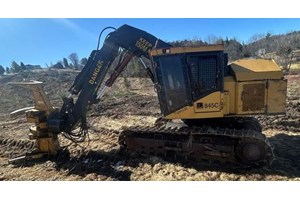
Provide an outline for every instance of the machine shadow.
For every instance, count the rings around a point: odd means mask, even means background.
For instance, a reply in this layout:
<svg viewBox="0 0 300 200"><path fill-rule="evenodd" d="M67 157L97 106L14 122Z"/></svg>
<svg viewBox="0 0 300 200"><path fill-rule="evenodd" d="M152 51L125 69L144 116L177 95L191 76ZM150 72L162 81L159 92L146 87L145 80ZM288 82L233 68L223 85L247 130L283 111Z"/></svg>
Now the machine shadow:
<svg viewBox="0 0 300 200"><path fill-rule="evenodd" d="M71 157L69 151L66 149L60 152L57 157L51 160L56 163L56 170L67 170L69 175L74 174L79 176L84 177L89 174L94 173L98 175L112 178L112 180L129 181L130 179L131 172L127 170L118 170L118 166L121 159L117 150L113 150L109 152L99 151L88 151L88 153L75 157Z"/></svg>
<svg viewBox="0 0 300 200"><path fill-rule="evenodd" d="M281 133L269 138L271 144L273 145L274 149L275 159L272 164L271 169L272 169L281 174L291 177L300 177L300 134L298 135L289 135L282 133Z"/></svg>

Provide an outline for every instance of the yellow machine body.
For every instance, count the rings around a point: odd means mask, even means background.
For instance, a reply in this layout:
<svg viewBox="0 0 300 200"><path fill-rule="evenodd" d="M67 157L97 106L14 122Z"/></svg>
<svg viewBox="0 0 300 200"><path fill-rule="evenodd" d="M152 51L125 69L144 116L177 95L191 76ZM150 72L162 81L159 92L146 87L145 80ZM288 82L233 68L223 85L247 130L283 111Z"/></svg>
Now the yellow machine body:
<svg viewBox="0 0 300 200"><path fill-rule="evenodd" d="M167 119L192 119L217 118L229 116L261 114L284 114L285 110L287 90L287 79L286 81L280 68L273 60L257 59L243 59L234 62L228 65L228 76L224 76L224 92L219 91L214 92L194 102L192 106L186 106L164 117Z"/></svg>

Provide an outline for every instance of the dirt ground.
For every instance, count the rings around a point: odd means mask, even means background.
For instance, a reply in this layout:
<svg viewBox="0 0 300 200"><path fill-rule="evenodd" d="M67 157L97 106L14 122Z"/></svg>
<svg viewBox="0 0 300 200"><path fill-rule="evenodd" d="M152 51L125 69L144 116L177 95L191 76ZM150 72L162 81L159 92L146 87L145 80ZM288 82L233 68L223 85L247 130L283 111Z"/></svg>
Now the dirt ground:
<svg viewBox="0 0 300 200"><path fill-rule="evenodd" d="M287 116L257 116L263 126L264 132L274 147L275 159L269 168L253 169L237 169L229 166L211 165L204 161L200 163L182 163L167 161L157 157L147 157L135 154L125 155L119 154L118 135L124 126L143 125L153 125L155 121L160 115L160 110L154 88L149 80L136 78L126 79L121 79L109 90L100 103L94 106L88 116L88 122L91 127L89 133L89 140L79 145L73 143L61 136L59 138L63 150L57 157L50 160L28 163L22 166L9 164L8 159L29 149L31 144L28 139L28 127L33 124L26 123L24 115L10 118L9 113L17 109L33 105L33 96L26 90L10 86L6 83L13 81L19 81L38 80L44 82L44 89L55 107L60 107L62 103L61 97L67 94L67 90L77 74L76 72L51 70L53 71L27 72L15 75L11 75L0 78L0 180L196 180L200 181L209 180L300 180L300 75L287 75L288 83Z"/></svg>

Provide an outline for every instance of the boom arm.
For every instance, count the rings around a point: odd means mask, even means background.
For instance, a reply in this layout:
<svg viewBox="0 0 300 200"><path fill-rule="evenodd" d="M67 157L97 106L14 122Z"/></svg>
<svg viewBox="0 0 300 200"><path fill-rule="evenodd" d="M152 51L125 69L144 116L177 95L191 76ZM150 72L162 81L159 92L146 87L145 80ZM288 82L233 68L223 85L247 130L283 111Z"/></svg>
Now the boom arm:
<svg viewBox="0 0 300 200"><path fill-rule="evenodd" d="M59 113L53 114L53 116L49 117L48 124L52 132L63 132L70 133L80 121L82 131L87 130L86 119L87 108L102 97L106 88L111 86L129 62L133 56L139 57L143 56L149 59L148 51L157 48L171 47L172 46L158 39L152 35L146 32L127 25L124 25L112 32L107 36L101 49L92 51L86 64L80 73L79 73L70 89L70 96L64 99L64 103ZM106 82L104 86L102 86L106 75L113 62L118 55L121 56L118 63L110 77ZM153 75L150 69L146 67L147 72L153 81ZM79 95L75 104L72 95Z"/></svg>

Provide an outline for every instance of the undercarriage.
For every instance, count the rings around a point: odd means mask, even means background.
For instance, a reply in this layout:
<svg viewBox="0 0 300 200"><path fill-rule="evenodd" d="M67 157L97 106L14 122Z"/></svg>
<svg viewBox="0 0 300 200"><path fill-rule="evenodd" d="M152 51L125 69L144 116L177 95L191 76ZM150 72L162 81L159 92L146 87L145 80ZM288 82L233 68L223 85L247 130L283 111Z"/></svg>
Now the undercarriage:
<svg viewBox="0 0 300 200"><path fill-rule="evenodd" d="M153 127L131 127L126 129L120 134L119 141L122 150L129 152L136 152L142 154L169 158L190 160L199 161L205 160L210 161L218 161L222 163L235 163L233 164L249 167L256 167L269 166L272 162L274 158L272 147L266 137L261 131L260 125L256 119L248 117L243 118L229 118L213 120L202 120L198 120L186 121L186 123L158 123ZM236 124L236 128L231 127Z"/></svg>

